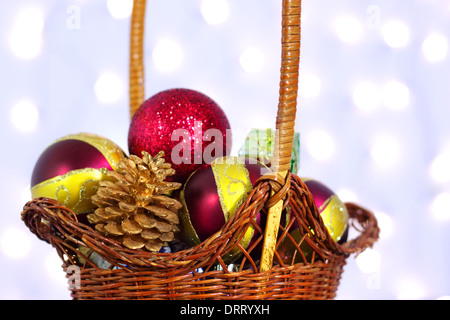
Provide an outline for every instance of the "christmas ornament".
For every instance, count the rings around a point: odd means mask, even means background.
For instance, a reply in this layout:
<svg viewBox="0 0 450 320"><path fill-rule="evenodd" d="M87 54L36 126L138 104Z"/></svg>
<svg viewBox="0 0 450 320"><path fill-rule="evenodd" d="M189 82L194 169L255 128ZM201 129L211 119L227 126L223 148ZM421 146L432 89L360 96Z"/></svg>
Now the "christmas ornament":
<svg viewBox="0 0 450 320"><path fill-rule="evenodd" d="M346 206L332 190L322 183L316 180L307 178L302 178L302 180L308 188L314 200L325 226L333 240L340 243L345 242L348 234L348 223L349 215ZM297 250L290 239L286 238L281 244L278 251L283 260L290 263L294 256L296 262L301 262L301 255L296 252ZM298 228L297 222L294 222L294 230L290 232L290 234L298 244L302 238ZM311 249L304 240L300 246L304 255L308 258L311 254Z"/></svg>
<svg viewBox="0 0 450 320"><path fill-rule="evenodd" d="M169 178L170 180L184 183L191 173L203 165L211 163L215 158L229 155L231 148L231 140L230 125L224 112L212 99L197 91L186 89L171 89L156 94L143 103L134 115L129 128L128 143L130 154L140 155L143 150L151 154L155 154L160 151L164 151L166 155L166 161L172 165L176 172L174 176Z"/></svg>
<svg viewBox="0 0 450 320"><path fill-rule="evenodd" d="M331 189L322 183L316 180L307 178L302 178L303 181L312 195L315 203L318 209L322 219L329 232L331 237L336 241L340 240L347 228L348 221L349 217L347 209L345 205Z"/></svg>
<svg viewBox="0 0 450 320"><path fill-rule="evenodd" d="M88 215L88 221L95 225L95 229L105 235L118 240L125 246L131 249L139 249L143 248L153 252L158 252L164 246L175 239L174 233L180 230L178 226L179 222L178 211L182 206L179 201L168 196L169 192L180 188L181 184L174 182L167 182L166 178L174 174L174 170L169 163L165 162L164 153L160 152L153 158L144 150L142 158L133 155L119 163L119 167L114 171L106 172L111 181L101 181L97 192L92 198L92 202L99 207L93 213Z"/></svg>
<svg viewBox="0 0 450 320"><path fill-rule="evenodd" d="M247 136L243 145L238 151L238 155L243 157L254 158L266 165L270 167L270 162L273 155L273 150L276 137L276 132L269 128L265 129L252 129ZM298 171L300 158L299 156L300 144L300 134L295 132L294 137L291 158L291 163L290 172L295 173Z"/></svg>
<svg viewBox="0 0 450 320"><path fill-rule="evenodd" d="M106 173L117 168L118 164L125 156L120 147L110 140L94 134L88 133L78 133L80 134L68 135L55 141L43 151L34 167L31 180L31 193L33 198L44 197L52 198L58 201L78 214L90 212L96 207L92 204L90 197L96 192L98 186L98 182L107 178Z"/></svg>
<svg viewBox="0 0 450 320"><path fill-rule="evenodd" d="M183 230L187 241L194 245L203 241L218 231L230 218L245 200L253 185L260 176L269 171L267 167L253 159L253 160L234 157L222 157L213 161L211 165L203 167L194 172L186 182L180 196L183 205L182 220ZM250 227L244 236L241 244L247 249L252 240L254 232L254 228ZM228 260L231 262L239 255L238 249L232 252ZM261 223L259 215L255 223Z"/></svg>

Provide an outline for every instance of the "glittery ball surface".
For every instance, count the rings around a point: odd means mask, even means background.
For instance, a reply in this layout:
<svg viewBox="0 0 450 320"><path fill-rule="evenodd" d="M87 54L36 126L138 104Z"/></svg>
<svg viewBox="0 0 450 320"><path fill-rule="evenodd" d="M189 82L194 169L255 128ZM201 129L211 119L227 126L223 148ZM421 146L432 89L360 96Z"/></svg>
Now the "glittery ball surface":
<svg viewBox="0 0 450 320"><path fill-rule="evenodd" d="M211 162L215 158L230 154L231 148L231 133L229 121L221 108L212 99L200 92L188 89L170 89L159 93L151 97L142 104L133 117L129 128L128 139L129 153L140 156L142 151L146 151L152 155L156 154L160 151L164 151L166 162L171 163L177 174L167 179L184 183L192 172L200 167Z"/></svg>

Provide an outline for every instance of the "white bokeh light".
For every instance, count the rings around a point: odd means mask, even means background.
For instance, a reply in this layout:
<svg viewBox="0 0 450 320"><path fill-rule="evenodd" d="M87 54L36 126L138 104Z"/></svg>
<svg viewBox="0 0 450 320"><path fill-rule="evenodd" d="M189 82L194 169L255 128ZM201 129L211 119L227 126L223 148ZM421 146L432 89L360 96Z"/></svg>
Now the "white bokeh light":
<svg viewBox="0 0 450 320"><path fill-rule="evenodd" d="M410 32L409 28L407 24L401 21L397 20L392 20L383 24L381 28L381 33L383 38L387 44L389 46L393 48L398 48L405 47L409 43L410 37Z"/></svg>
<svg viewBox="0 0 450 320"><path fill-rule="evenodd" d="M178 42L168 38L163 38L158 41L153 49L152 56L155 66L159 71L164 72L171 72L177 69L181 65L183 57L183 52L181 47Z"/></svg>
<svg viewBox="0 0 450 320"><path fill-rule="evenodd" d="M433 199L433 200L431 204L431 212L434 218L439 221L446 221L450 220L450 193L448 192L443 192L439 194Z"/></svg>
<svg viewBox="0 0 450 320"><path fill-rule="evenodd" d="M394 222L391 216L383 212L374 212L378 225L380 229L380 239L384 239L388 238L393 234L394 230Z"/></svg>
<svg viewBox="0 0 450 320"><path fill-rule="evenodd" d="M344 202L357 202L358 200L358 198L355 192L352 190L345 188L344 188L337 191L337 194L340 200Z"/></svg>
<svg viewBox="0 0 450 320"><path fill-rule="evenodd" d="M356 263L362 273L369 274L379 271L381 264L381 254L377 251L371 248L367 248L366 250L359 254L356 258Z"/></svg>
<svg viewBox="0 0 450 320"><path fill-rule="evenodd" d="M385 83L381 89L381 100L385 106L392 110L400 110L405 109L409 105L410 101L410 92L408 87L404 84L396 80L392 80Z"/></svg>
<svg viewBox="0 0 450 320"><path fill-rule="evenodd" d="M133 0L108 0L107 2L107 6L108 10L112 16L113 17L117 19L123 19L128 18L131 16L133 5Z"/></svg>
<svg viewBox="0 0 450 320"><path fill-rule="evenodd" d="M447 55L448 51L448 42L447 38L443 35L435 32L428 35L425 39L422 45L422 51L425 57L425 59L431 62L437 62L445 59Z"/></svg>
<svg viewBox="0 0 450 320"><path fill-rule="evenodd" d="M360 110L368 112L375 110L379 104L380 100L380 88L374 83L370 81L362 81L357 83L354 87L352 97L355 104Z"/></svg>
<svg viewBox="0 0 450 320"><path fill-rule="evenodd" d="M433 160L431 164L429 169L432 180L438 183L446 183L450 182L450 147L449 147L436 156Z"/></svg>
<svg viewBox="0 0 450 320"><path fill-rule="evenodd" d="M9 35L9 44L12 51L17 57L24 59L32 59L39 55L41 51L43 39L43 32L45 19L44 14L40 9L32 7L26 7L21 10L15 19Z"/></svg>
<svg viewBox="0 0 450 320"><path fill-rule="evenodd" d="M59 283L63 286L67 286L68 284L68 280L61 266L61 259L56 253L52 253L48 254L44 261L47 273L48 278L51 279L57 283Z"/></svg>
<svg viewBox="0 0 450 320"><path fill-rule="evenodd" d="M420 299L424 298L426 294L425 290L423 286L419 281L414 278L409 278L407 279L403 279L399 282L397 286L398 290L397 298L400 300L413 300Z"/></svg>
<svg viewBox="0 0 450 320"><path fill-rule="evenodd" d="M31 194L30 185L27 185L26 187L22 189L22 191L20 195L21 203L25 203L31 200L32 196Z"/></svg>
<svg viewBox="0 0 450 320"><path fill-rule="evenodd" d="M35 104L30 100L25 99L19 101L13 106L10 114L11 120L15 128L23 132L29 132L33 131L36 127L39 119L39 113L37 108Z"/></svg>
<svg viewBox="0 0 450 320"><path fill-rule="evenodd" d="M363 34L364 28L364 24L357 18L353 16L349 15L344 15L337 18L333 21L333 28L337 35L340 40L346 43L354 43L360 40Z"/></svg>
<svg viewBox="0 0 450 320"><path fill-rule="evenodd" d="M321 86L321 82L320 78L316 75L311 73L303 73L299 75L299 80L298 91L299 95L304 98L313 98L319 95L320 94Z"/></svg>
<svg viewBox="0 0 450 320"><path fill-rule="evenodd" d="M400 158L400 146L395 137L388 135L382 134L377 136L373 139L373 143L371 149L371 154L373 159L378 166L385 169L390 168L397 164Z"/></svg>
<svg viewBox="0 0 450 320"><path fill-rule="evenodd" d="M229 4L227 0L203 0L201 6L201 11L202 15L206 22L212 25L216 25L221 24L227 21L229 14L230 9Z"/></svg>
<svg viewBox="0 0 450 320"><path fill-rule="evenodd" d="M306 135L306 147L310 155L317 160L324 161L330 159L334 154L336 149L336 145L334 140L331 134L324 130L318 129L311 132Z"/></svg>
<svg viewBox="0 0 450 320"><path fill-rule="evenodd" d="M11 259L20 259L26 257L30 253L31 249L31 245L30 234L26 233L22 230L14 226L9 227L1 233L0 242L0 249L3 254L7 257Z"/></svg>
<svg viewBox="0 0 450 320"><path fill-rule="evenodd" d="M94 87L97 98L101 103L108 104L114 103L119 101L123 97L125 90L125 86L124 82L120 76L115 73L111 72L103 72L99 77L96 82Z"/></svg>
<svg viewBox="0 0 450 320"><path fill-rule="evenodd" d="M239 61L241 66L244 70L245 71L249 73L253 73L258 72L262 70L264 66L264 54L260 49L253 47L249 47L244 50L239 57Z"/></svg>

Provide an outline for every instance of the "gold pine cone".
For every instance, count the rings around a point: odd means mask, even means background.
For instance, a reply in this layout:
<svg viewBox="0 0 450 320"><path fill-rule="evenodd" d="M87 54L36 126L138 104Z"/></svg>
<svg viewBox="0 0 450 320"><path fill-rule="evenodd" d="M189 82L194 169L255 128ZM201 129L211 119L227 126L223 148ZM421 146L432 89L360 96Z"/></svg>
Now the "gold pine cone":
<svg viewBox="0 0 450 320"><path fill-rule="evenodd" d="M178 213L182 206L180 202L166 194L181 187L181 183L165 181L167 177L173 175L175 172L170 163L166 163L164 159L164 152L160 152L153 158L144 150L142 158L132 155L121 162L116 170L107 173L111 181L101 181L97 192L92 198L92 202L98 207L94 213L88 215L88 220L91 224L95 224L95 229L106 236L121 241L123 245L131 249L144 249L154 252L158 252L162 246L175 239L175 232L179 231L179 218Z"/></svg>

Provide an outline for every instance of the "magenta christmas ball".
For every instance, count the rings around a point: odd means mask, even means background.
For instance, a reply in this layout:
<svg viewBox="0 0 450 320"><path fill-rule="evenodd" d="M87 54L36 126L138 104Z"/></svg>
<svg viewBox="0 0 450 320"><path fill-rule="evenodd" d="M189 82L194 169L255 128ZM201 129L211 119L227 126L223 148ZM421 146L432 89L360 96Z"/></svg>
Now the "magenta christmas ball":
<svg viewBox="0 0 450 320"><path fill-rule="evenodd" d="M44 150L39 157L34 167L31 180L31 193L33 198L45 197L57 200L78 214L84 213L92 211L95 206L91 202L90 198L97 190L99 181L106 179L106 171L116 170L119 163L126 156L120 147L109 139L90 133L80 133L65 136L55 141Z"/></svg>
<svg viewBox="0 0 450 320"><path fill-rule="evenodd" d="M304 182L312 196L315 204L319 212L324 224L333 240L339 243L343 243L347 240L348 232L348 224L349 216L348 211L345 205L334 191L324 184L316 180L307 178L302 178L303 183ZM297 252L296 248L292 243L290 239L286 238L280 245L277 251L284 262L290 264L293 260L297 263L302 261L301 254ZM299 243L302 237L298 227L297 221L295 221L293 225L293 230L289 232L289 233L295 242ZM312 250L304 241L300 246L303 254L308 260L311 256Z"/></svg>
<svg viewBox="0 0 450 320"><path fill-rule="evenodd" d="M331 237L336 241L340 241L344 235L347 228L349 216L345 205L334 191L324 184L316 180L307 178L302 178L303 181L312 195L315 203L318 209L322 219Z"/></svg>
<svg viewBox="0 0 450 320"><path fill-rule="evenodd" d="M183 233L187 241L193 245L198 244L220 230L247 198L248 193L252 191L255 181L270 169L258 162L251 163L247 160L235 157L225 157L216 159L212 164L198 169L187 180L181 193L181 200L184 206L184 210L182 214L183 229ZM244 236L241 244L246 248L251 244L255 233L251 226ZM230 254L229 261L233 260L239 255L237 251ZM261 224L261 218L259 214L255 219L257 224ZM225 159L225 162L220 162Z"/></svg>
<svg viewBox="0 0 450 320"><path fill-rule="evenodd" d="M141 156L141 151L146 151L150 154L154 155L164 150L166 162L170 163L177 173L169 179L184 183L190 174L203 165L211 163L215 158L229 155L231 150L231 135L229 122L223 110L212 99L200 92L188 89L170 89L159 93L146 100L135 113L130 124L128 136L128 145L130 154Z"/></svg>

